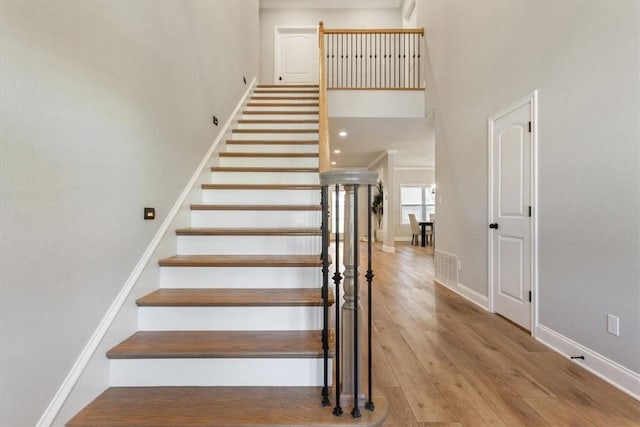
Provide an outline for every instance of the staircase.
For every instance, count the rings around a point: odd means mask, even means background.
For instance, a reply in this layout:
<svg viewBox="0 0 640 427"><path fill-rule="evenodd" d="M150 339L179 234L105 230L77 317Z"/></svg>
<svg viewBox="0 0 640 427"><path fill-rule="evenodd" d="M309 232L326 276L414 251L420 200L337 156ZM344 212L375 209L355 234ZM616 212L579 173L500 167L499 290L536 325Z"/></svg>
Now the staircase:
<svg viewBox="0 0 640 427"><path fill-rule="evenodd" d="M334 417L330 408L320 406L323 375L321 272L321 213L318 169L318 86L258 86L211 173L211 183L201 186L202 204L191 205L191 227L177 230L177 255L160 260L160 288L138 300L138 331L107 352L110 366L110 387L68 422L68 426L120 425L226 425L379 425L387 414L383 407L354 421L350 416Z"/></svg>

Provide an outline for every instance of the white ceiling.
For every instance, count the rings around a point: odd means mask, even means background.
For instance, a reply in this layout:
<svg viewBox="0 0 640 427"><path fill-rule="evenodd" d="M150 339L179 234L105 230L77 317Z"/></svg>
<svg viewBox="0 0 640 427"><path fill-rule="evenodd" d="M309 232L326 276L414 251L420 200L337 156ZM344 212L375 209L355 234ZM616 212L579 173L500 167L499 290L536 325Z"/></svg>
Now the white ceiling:
<svg viewBox="0 0 640 427"><path fill-rule="evenodd" d="M332 150L338 149L342 152L338 154L331 153L331 159L336 162L335 168L358 167L369 167L383 156L389 150L397 150L395 157L397 167L433 167L435 163L435 137L433 115L424 118L331 118L329 123L330 131L330 142ZM340 137L338 133L343 130L348 133L347 137Z"/></svg>

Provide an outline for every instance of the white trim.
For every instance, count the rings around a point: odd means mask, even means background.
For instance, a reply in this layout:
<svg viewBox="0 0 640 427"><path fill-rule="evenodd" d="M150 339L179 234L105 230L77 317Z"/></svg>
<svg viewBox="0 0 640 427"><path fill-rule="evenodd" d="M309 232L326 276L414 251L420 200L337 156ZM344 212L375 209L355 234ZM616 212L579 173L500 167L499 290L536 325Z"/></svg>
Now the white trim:
<svg viewBox="0 0 640 427"><path fill-rule="evenodd" d="M531 335L536 337L539 310L538 297L538 112L538 91L534 90L533 92L517 101L495 114L488 117L488 213L489 224L494 222L493 213L493 189L494 185L493 178L493 147L492 142L494 130L494 121L527 104L531 104L531 114L530 119L532 123L531 136L531 174L530 179L531 185L530 194L532 209L532 215L530 227L531 245L531 289L532 293L531 312ZM488 240L488 310L494 313L493 264L493 242L491 230L487 228Z"/></svg>
<svg viewBox="0 0 640 427"><path fill-rule="evenodd" d="M384 244L382 245L382 249L384 252L393 253L395 252L395 247L393 246L388 246Z"/></svg>
<svg viewBox="0 0 640 427"><path fill-rule="evenodd" d="M399 9L402 4L402 0L353 0L349 1L337 0L325 0L321 2L314 0L261 0L259 7L261 9L346 9L369 9L386 8Z"/></svg>
<svg viewBox="0 0 640 427"><path fill-rule="evenodd" d="M395 169L396 171L403 170L435 170L435 165L428 165L426 166L396 166Z"/></svg>
<svg viewBox="0 0 640 427"><path fill-rule="evenodd" d="M208 164L212 155L234 121L238 113L257 82L255 77L243 95L240 101L223 126L194 173L146 249L123 286L74 364L70 371L39 420L37 426L48 426L52 424L63 406L87 365L115 319L162 239L167 232L202 172Z"/></svg>
<svg viewBox="0 0 640 427"><path fill-rule="evenodd" d="M367 169L372 169L379 163L384 159L387 154L387 152L383 152L377 156L367 167Z"/></svg>
<svg viewBox="0 0 640 427"><path fill-rule="evenodd" d="M318 31L319 31L318 26L308 25L298 25L288 26L274 26L274 55L273 84L277 85L286 83L278 81L279 69L279 64L280 52L278 40L280 32L283 32L289 30L298 30L298 31L311 34L313 32L317 40L319 36ZM317 83L320 77L316 74L316 81ZM319 56L316 53L315 57Z"/></svg>
<svg viewBox="0 0 640 427"><path fill-rule="evenodd" d="M485 310L489 311L488 304L488 297L472 289L461 283L458 283L456 287L450 286L439 280L434 278L434 282L452 291Z"/></svg>
<svg viewBox="0 0 640 427"><path fill-rule="evenodd" d="M640 374L633 371L570 339L542 324L536 326L537 331L535 336L537 340L552 349L567 357L581 355L585 357L584 361L577 358L574 362L635 399L640 400Z"/></svg>

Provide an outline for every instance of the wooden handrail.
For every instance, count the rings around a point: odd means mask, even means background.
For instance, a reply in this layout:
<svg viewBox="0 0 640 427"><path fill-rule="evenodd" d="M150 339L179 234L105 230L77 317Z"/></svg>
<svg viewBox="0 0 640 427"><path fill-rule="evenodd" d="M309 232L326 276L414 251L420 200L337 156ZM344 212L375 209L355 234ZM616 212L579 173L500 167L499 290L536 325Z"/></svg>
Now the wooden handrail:
<svg viewBox="0 0 640 427"><path fill-rule="evenodd" d="M418 34L424 36L424 28L409 28L405 29L324 29L324 34Z"/></svg>
<svg viewBox="0 0 640 427"><path fill-rule="evenodd" d="M319 22L319 70L318 74L319 82L319 172L321 173L330 170L330 146L329 135L328 116L327 93L326 64L326 60L324 43L325 37L325 31L323 22Z"/></svg>

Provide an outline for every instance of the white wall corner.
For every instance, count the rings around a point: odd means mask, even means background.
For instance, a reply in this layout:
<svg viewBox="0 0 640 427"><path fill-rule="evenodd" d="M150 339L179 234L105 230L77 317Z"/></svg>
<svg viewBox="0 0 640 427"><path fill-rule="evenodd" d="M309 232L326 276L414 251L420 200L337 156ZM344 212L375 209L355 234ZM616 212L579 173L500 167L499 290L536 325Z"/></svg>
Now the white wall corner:
<svg viewBox="0 0 640 427"><path fill-rule="evenodd" d="M568 358L571 356L584 356L584 360L575 358L574 362L635 399L640 400L640 374L633 371L582 345L570 339L548 327L538 323L535 328L536 332L535 336L538 341Z"/></svg>
<svg viewBox="0 0 640 427"><path fill-rule="evenodd" d="M120 313L123 306L147 269L150 262L157 257L156 252L163 249L165 239L171 235L166 233L174 227L176 222L183 217L180 213L185 207L185 203L193 194L193 189L200 181L213 155L218 149L221 142L225 138L227 131L236 119L251 92L256 84L257 79L255 77L222 127L217 136L165 219L161 225L99 324L80 354L46 409L36 425L40 427L50 426L55 422L60 412L91 361L95 357L103 357L95 352L101 345Z"/></svg>

